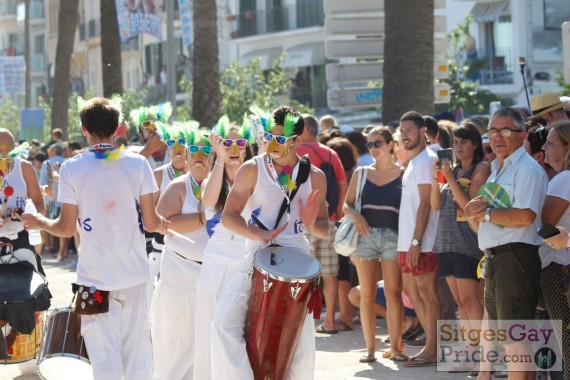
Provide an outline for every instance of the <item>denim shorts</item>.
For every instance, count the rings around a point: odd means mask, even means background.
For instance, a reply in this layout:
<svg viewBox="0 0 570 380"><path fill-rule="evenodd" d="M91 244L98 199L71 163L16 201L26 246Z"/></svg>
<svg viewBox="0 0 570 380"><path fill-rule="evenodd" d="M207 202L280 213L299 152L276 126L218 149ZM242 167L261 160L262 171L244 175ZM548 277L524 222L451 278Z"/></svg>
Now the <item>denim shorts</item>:
<svg viewBox="0 0 570 380"><path fill-rule="evenodd" d="M383 260L388 259L397 259L397 249L398 235L396 231L386 228L370 228L369 234L365 236L359 236L356 250L350 255L354 258Z"/></svg>

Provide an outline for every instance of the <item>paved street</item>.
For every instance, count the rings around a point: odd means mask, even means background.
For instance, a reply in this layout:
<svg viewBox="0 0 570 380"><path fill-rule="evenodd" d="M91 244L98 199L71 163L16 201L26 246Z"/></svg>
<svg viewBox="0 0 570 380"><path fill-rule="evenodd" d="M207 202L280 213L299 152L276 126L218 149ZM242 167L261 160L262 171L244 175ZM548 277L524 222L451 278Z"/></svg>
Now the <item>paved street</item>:
<svg viewBox="0 0 570 380"><path fill-rule="evenodd" d="M336 335L317 334L316 341L317 350L315 379L322 380L365 379L415 379L422 378L422 380L441 379L467 379L466 374L450 374L443 372L436 372L435 367L417 368L403 368L386 359L381 359L381 352L389 347L384 341L387 336L385 320L378 320L378 327L377 334L378 362L370 364L362 364L357 360L366 353L360 326L355 326L354 331L340 333ZM70 271L65 267L70 261L56 262L52 257L45 257L43 263L48 278L50 289L54 297L52 301L52 308L59 308L68 306L72 296L69 284L75 280L75 273ZM21 380L34 380L41 379L35 373L36 368L34 360L21 364L14 364L0 367L0 380L16 379ZM412 355L420 348L407 348L407 354ZM72 259L77 258L73 254Z"/></svg>

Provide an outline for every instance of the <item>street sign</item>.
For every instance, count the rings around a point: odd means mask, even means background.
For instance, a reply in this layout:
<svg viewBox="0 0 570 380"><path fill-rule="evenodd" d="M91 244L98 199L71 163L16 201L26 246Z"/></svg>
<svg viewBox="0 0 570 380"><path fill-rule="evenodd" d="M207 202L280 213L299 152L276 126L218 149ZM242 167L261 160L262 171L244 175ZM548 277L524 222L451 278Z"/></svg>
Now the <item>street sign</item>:
<svg viewBox="0 0 570 380"><path fill-rule="evenodd" d="M448 83L436 83L438 84L434 84L434 104L449 103L450 101L450 87Z"/></svg>
<svg viewBox="0 0 570 380"><path fill-rule="evenodd" d="M434 78L437 79L445 79L449 78L449 68L447 60L440 60L434 62Z"/></svg>
<svg viewBox="0 0 570 380"><path fill-rule="evenodd" d="M434 41L434 57L439 57L435 60L440 60L439 56L440 57L447 57L448 53L448 42L446 38L445 37L443 38L435 38Z"/></svg>
<svg viewBox="0 0 570 380"><path fill-rule="evenodd" d="M326 80L328 83L341 82L359 82L378 81L383 78L383 64L378 62L368 63L339 64L326 64Z"/></svg>
<svg viewBox="0 0 570 380"><path fill-rule="evenodd" d="M570 83L570 21L566 21L566 22L562 24L562 55L564 70L564 80L566 83Z"/></svg>
<svg viewBox="0 0 570 380"><path fill-rule="evenodd" d="M384 12L384 0L356 0L358 1L350 0L324 0L324 12L327 17L333 15L341 14L358 13L380 12Z"/></svg>
<svg viewBox="0 0 570 380"><path fill-rule="evenodd" d="M330 59L351 58L357 57L358 58L378 58L383 56L384 38L374 37L376 38L347 39L345 40L325 40L325 56Z"/></svg>
<svg viewBox="0 0 570 380"><path fill-rule="evenodd" d="M327 90L327 101L329 109L338 109L346 107L355 108L366 108L380 106L382 101L382 87L358 87L360 88L340 89L331 89Z"/></svg>
<svg viewBox="0 0 570 380"><path fill-rule="evenodd" d="M384 35L384 16L378 14L357 15L346 17L336 16L325 17L325 32L327 36L352 35Z"/></svg>

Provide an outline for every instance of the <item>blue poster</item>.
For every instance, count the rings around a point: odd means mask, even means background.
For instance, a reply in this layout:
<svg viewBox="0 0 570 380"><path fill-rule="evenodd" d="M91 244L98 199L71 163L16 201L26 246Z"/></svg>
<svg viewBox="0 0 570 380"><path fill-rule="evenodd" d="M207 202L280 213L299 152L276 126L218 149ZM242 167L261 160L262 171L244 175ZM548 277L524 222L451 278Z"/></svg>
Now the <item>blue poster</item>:
<svg viewBox="0 0 570 380"><path fill-rule="evenodd" d="M156 5L155 0L116 0L117 12L121 42L125 41L140 34L148 34L153 36L159 40L162 40L162 21L159 13L159 9Z"/></svg>

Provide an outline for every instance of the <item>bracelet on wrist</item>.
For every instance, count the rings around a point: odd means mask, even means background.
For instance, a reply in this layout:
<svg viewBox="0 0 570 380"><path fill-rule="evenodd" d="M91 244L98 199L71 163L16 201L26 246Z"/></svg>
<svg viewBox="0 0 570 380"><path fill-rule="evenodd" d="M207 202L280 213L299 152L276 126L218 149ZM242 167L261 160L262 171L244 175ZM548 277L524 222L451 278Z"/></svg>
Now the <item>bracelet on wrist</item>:
<svg viewBox="0 0 570 380"><path fill-rule="evenodd" d="M220 163L216 160L215 163L216 166L219 166L223 168L224 166L224 164Z"/></svg>

